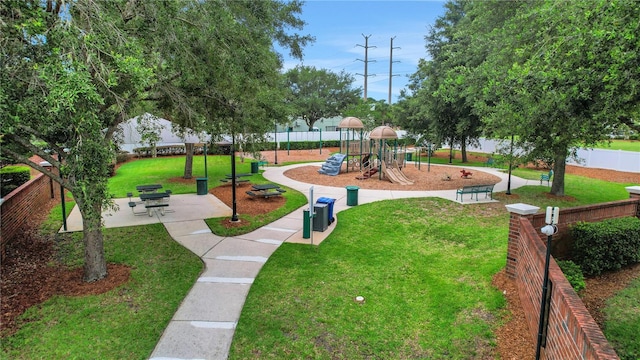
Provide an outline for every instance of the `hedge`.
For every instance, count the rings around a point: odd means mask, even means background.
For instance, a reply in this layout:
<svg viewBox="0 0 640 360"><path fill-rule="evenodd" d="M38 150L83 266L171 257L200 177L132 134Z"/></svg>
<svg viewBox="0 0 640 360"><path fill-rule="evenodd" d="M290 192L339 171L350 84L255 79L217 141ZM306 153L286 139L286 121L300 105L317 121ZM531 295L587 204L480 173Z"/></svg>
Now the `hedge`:
<svg viewBox="0 0 640 360"><path fill-rule="evenodd" d="M26 166L10 165L11 166L6 166L0 169L0 196L3 197L23 184L30 180L30 168Z"/></svg>
<svg viewBox="0 0 640 360"><path fill-rule="evenodd" d="M625 266L640 262L640 219L633 217L623 217L592 223L580 222L571 227L571 234L575 241L572 254L572 258L581 268L586 276L595 276L607 271L617 270Z"/></svg>

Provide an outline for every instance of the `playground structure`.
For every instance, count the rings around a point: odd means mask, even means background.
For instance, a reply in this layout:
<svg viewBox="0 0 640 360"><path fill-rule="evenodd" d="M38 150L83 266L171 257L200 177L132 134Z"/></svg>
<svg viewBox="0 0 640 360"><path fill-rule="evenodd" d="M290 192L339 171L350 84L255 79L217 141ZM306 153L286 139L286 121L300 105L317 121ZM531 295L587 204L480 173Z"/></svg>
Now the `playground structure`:
<svg viewBox="0 0 640 360"><path fill-rule="evenodd" d="M368 141L364 139L362 122L358 118L348 117L342 120L338 126L341 132L340 153L330 157L318 172L327 175L337 175L342 167L342 162L346 161L346 172L359 170L360 174L355 179L364 180L370 178L377 174L380 181L383 177L393 183L408 185L415 183L406 177L401 170L406 164L405 151L399 151L397 144L397 133L391 128L387 126L380 126L371 131ZM342 141L342 129L346 129L346 138ZM392 139L394 140L393 148L386 141ZM360 130L357 138L356 130Z"/></svg>
<svg viewBox="0 0 640 360"><path fill-rule="evenodd" d="M318 173L326 175L334 176L339 174L341 167L343 162L346 157L346 155L338 153L330 156L318 171Z"/></svg>

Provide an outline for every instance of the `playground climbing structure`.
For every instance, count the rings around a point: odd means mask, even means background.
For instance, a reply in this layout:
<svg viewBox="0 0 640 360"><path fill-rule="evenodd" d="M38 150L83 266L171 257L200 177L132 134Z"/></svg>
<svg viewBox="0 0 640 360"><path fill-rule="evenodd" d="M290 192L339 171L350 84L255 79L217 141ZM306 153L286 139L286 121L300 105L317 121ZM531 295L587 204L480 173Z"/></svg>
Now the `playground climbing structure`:
<svg viewBox="0 0 640 360"><path fill-rule="evenodd" d="M318 171L318 173L333 176L339 175L343 162L346 157L346 154L342 154L338 153L331 156L325 162Z"/></svg>

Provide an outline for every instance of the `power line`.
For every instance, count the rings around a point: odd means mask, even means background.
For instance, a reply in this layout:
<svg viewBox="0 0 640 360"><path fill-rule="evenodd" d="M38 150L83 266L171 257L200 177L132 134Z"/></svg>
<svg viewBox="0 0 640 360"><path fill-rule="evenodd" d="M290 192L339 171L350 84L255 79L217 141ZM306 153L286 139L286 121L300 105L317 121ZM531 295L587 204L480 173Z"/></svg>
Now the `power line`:
<svg viewBox="0 0 640 360"><path fill-rule="evenodd" d="M393 41L395 38L395 36L390 38L390 52L389 73L389 85L388 100L388 104L391 105L392 82L392 80L393 76L399 76L397 75L393 75L392 71L392 67L393 63L394 63L393 58L393 50L396 49L400 49L400 47L393 47ZM395 61L395 62L399 62L400 61Z"/></svg>
<svg viewBox="0 0 640 360"><path fill-rule="evenodd" d="M367 98L367 80L369 76L375 76L375 74L373 75L369 75L368 72L368 62L375 62L375 60L368 60L368 49L371 48L376 48L376 46L369 46L368 44L368 40L371 35L365 36L363 33L362 35L365 39L365 45L356 44L356 46L364 47L365 51L365 58L364 60L358 59L356 60L363 61L364 63L364 75L362 74L356 74L359 75L364 76L364 99L366 102Z"/></svg>

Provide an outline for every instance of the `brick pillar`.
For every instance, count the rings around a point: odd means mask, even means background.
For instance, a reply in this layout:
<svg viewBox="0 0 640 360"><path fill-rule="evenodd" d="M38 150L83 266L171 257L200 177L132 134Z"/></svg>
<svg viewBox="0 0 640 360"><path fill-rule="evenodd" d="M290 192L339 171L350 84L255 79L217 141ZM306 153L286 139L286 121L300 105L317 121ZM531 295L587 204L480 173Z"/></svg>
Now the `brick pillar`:
<svg viewBox="0 0 640 360"><path fill-rule="evenodd" d="M639 203L638 204L636 210L636 217L640 218L640 186L632 186L624 188L630 193L630 198L635 199L637 199Z"/></svg>
<svg viewBox="0 0 640 360"><path fill-rule="evenodd" d="M509 229L507 254L506 269L507 275L511 278L515 278L516 274L516 266L518 259L518 247L520 240L520 218L524 217L529 218L530 221L540 208L538 207L522 203L517 203L515 204L505 205L510 214Z"/></svg>

